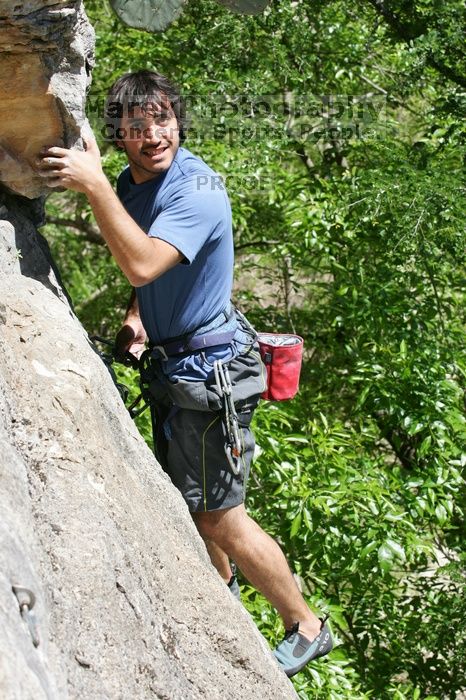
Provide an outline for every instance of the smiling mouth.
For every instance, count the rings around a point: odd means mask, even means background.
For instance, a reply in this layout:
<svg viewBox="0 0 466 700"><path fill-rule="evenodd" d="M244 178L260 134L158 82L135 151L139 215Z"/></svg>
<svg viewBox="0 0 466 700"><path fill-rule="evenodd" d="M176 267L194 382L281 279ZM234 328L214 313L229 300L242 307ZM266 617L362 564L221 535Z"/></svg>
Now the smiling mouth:
<svg viewBox="0 0 466 700"><path fill-rule="evenodd" d="M167 150L168 146L160 146L162 147L153 148L155 147L150 147L143 149L142 154L151 158L155 157L160 156Z"/></svg>

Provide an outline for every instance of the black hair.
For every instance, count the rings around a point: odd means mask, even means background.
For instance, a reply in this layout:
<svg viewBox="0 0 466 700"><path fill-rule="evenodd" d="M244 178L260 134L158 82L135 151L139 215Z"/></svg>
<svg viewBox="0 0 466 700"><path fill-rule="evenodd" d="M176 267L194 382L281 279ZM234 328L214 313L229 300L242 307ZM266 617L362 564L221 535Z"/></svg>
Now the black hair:
<svg viewBox="0 0 466 700"><path fill-rule="evenodd" d="M113 141L122 140L118 132L121 120L128 110L137 106L143 108L154 103L159 103L164 109L171 108L177 120L180 142L185 140L186 118L184 101L177 86L164 76L156 72L147 70L141 70L136 72L126 73L115 81L108 92L105 107L105 121L108 138Z"/></svg>

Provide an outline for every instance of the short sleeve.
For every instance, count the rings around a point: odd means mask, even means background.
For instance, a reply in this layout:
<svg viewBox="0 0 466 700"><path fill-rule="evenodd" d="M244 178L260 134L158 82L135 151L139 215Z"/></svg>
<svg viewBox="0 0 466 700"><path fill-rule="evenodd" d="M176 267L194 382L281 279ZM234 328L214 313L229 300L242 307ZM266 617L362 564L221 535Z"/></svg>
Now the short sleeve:
<svg viewBox="0 0 466 700"><path fill-rule="evenodd" d="M169 243L178 249L184 256L187 262L191 263L208 240L225 231L225 226L230 220L230 213L228 200L223 182L219 175L204 173L200 173L180 179L165 191L160 213L155 219L148 232L149 236L159 238Z"/></svg>

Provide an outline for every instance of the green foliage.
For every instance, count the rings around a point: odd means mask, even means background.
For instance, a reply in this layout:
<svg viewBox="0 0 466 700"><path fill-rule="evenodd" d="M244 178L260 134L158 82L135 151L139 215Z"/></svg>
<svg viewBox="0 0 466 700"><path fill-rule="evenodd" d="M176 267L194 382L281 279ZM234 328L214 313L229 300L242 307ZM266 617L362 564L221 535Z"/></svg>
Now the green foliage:
<svg viewBox="0 0 466 700"><path fill-rule="evenodd" d="M90 103L96 106L90 115L102 145L108 175L113 182L124 160L101 140L99 105L107 87L124 71L150 67L173 76L185 90L192 119L187 145L225 175L234 213L238 265L235 296L259 330L295 330L305 337L306 354L299 396L290 404L263 404L257 412L255 424L259 453L252 473L248 506L261 525L281 542L313 608L329 612L339 645L327 661L317 661L293 680L300 698L429 700L458 697L466 679L464 522L466 449L465 376L464 163L462 4L456 1L388 2L276 2L257 17L236 16L208 1L190 4L165 34L156 37L124 28L102 3L86 3L97 33L97 61ZM115 335L130 289L103 247L90 242L85 224L92 227L89 210L79 197L61 195L49 200L51 216L75 220L81 228L47 227L57 261L81 319L90 333ZM272 644L283 635L279 621L264 599L245 584L242 595L256 622ZM147 412L139 423L147 440L150 429ZM122 371L135 396L137 388L127 369Z"/></svg>
<svg viewBox="0 0 466 700"><path fill-rule="evenodd" d="M391 691L419 687L425 693L434 691L441 698L444 689L464 675L464 634L461 620L464 613L464 598L461 577L446 575L449 568L440 566L437 560L442 557L440 539L443 528L455 528L449 513L438 505L453 502L463 484L457 469L413 473L395 464L389 464L386 452L380 449L378 429L373 425L352 429L318 411L320 401L307 396L310 405L315 404L315 415L303 425L302 404L293 411L272 405L263 406L256 420L256 433L262 451L255 467L255 481L250 492L253 511L266 523L269 530L283 545L314 607L327 609L341 638L340 657L343 664L349 662L362 688L376 697L389 697ZM448 599L449 616L445 617L445 604ZM459 572L462 566L457 562L452 569ZM400 678L409 670L404 684ZM270 494L270 500L264 499L264 491Z"/></svg>

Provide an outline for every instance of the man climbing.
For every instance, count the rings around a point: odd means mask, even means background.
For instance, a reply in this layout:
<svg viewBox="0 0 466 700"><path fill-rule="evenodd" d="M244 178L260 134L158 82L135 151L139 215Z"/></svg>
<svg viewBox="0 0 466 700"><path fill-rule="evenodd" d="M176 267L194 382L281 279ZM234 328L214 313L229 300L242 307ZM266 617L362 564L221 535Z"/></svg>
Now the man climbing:
<svg viewBox="0 0 466 700"><path fill-rule="evenodd" d="M118 265L134 288L124 323L116 339L120 349L140 355L148 338L150 344L142 370L154 398L153 419L157 458L183 496L219 574L239 597L239 591L230 562L234 562L251 584L264 594L282 617L287 634L274 653L285 672L291 677L311 660L327 654L333 646L329 626L313 614L300 593L280 547L247 514L244 506L245 490L254 443L249 423L264 386L264 376L253 329L230 302L233 272L233 245L230 203L219 176L180 144L184 138L183 114L178 90L163 76L146 70L121 76L110 89L106 109L106 121L110 137L125 153L129 164L119 177L116 196L103 172L95 138L87 137L84 152L56 147L45 148L38 168L50 187L64 187L86 194L100 229Z"/></svg>

